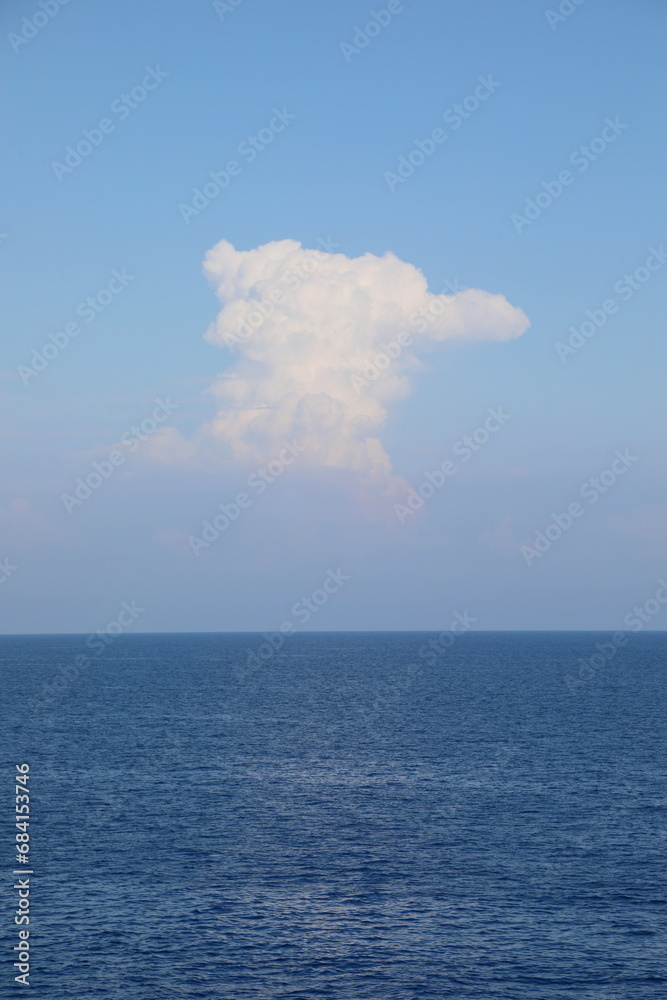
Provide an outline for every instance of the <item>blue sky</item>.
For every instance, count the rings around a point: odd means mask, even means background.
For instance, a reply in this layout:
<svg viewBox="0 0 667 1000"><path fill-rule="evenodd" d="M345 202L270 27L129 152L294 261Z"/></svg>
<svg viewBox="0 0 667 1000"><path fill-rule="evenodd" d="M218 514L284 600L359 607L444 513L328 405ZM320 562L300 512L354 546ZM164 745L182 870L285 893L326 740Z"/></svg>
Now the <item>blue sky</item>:
<svg viewBox="0 0 667 1000"><path fill-rule="evenodd" d="M349 578L303 626L316 629L441 629L466 609L478 628L618 629L631 610L652 598L667 570L664 440L665 175L663 42L667 11L657 0L588 0L557 20L558 4L407 0L389 17L386 3L245 0L234 7L203 2L85 4L70 0L43 24L38 3L10 0L0 11L5 149L0 238L3 324L1 538L0 629L4 632L92 632L116 617L123 601L136 599L144 609L134 628L144 631L270 630L294 618L293 606L339 568ZM491 322L483 338L473 326L451 344L437 337L414 350L421 364L399 368L405 389L391 394L384 374L367 392L379 416L371 435L391 466L384 479L348 454L336 456L336 435L324 444L323 393L304 367L300 384L319 396L306 458L287 467L197 556L190 541L274 454L251 449L221 393L240 372L250 399L261 408L265 387L277 427L292 427L275 401L276 386L310 350L327 349L342 274L351 273L380 310L395 279L369 280L354 259L389 253L424 275L433 296L467 287L502 297L531 327L506 336ZM325 319L298 357L280 353L269 322L262 329L263 360L242 358L204 335L225 305L203 273L204 257L223 240L232 247L216 273L222 282L240 260L264 261L260 247L285 240L336 252L298 292ZM511 417L413 514L395 509L499 406ZM150 419L159 399L173 401L173 412L134 449L120 443L122 461L87 499L69 510L62 497L115 449L124 433ZM186 223L182 206L234 158L241 167L224 190ZM50 338L78 320L81 331L26 384L25 369ZM440 127L447 136L402 182L387 182L404 158ZM106 117L109 130L69 173L54 166ZM633 457L592 504L580 494L586 483L611 467L618 450ZM576 501L583 510L535 556L537 536ZM481 78L494 80L493 91L456 128L454 107L473 96ZM247 138L280 123L275 109L289 120L252 159L238 151ZM588 317L597 315L600 327L562 360L557 350ZM359 322L358 333L374 357L381 332ZM98 316L86 323L78 304L102 292ZM646 628L665 628L667 609L647 618ZM515 221L541 192L533 222ZM237 309L260 293L237 286ZM335 401L345 423L354 408Z"/></svg>

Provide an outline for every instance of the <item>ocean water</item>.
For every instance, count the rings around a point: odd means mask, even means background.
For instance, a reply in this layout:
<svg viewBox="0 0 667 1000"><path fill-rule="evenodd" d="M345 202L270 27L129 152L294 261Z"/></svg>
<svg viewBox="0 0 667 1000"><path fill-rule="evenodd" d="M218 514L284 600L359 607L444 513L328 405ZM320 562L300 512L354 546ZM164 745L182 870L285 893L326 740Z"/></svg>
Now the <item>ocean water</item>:
<svg viewBox="0 0 667 1000"><path fill-rule="evenodd" d="M2 696L2 951L0 995L21 995L14 981L13 791L16 762L31 766L31 997L47 1000L186 1000L190 998L237 1000L397 1000L457 998L464 1000L627 1000L667 997L666 633L638 633L589 662L608 635L589 633L470 633L443 647L436 633L330 633L294 635L274 650L255 634L123 635L96 653L82 636L0 637Z"/></svg>

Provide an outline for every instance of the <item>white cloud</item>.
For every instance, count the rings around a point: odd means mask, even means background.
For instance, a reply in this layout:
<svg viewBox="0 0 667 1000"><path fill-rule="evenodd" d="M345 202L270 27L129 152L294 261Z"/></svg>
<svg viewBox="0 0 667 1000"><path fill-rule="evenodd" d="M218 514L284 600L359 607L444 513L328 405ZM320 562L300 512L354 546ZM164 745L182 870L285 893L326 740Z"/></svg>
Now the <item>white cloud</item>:
<svg viewBox="0 0 667 1000"><path fill-rule="evenodd" d="M356 258L305 249L293 239L268 243L250 251L239 251L223 240L206 254L204 270L223 306L205 336L211 343L232 349L234 361L209 390L217 402L217 416L199 432L207 446L220 444L239 462L261 462L272 458L284 440L294 438L307 448L303 461L313 465L343 468L385 480L391 474L391 462L377 435L387 421L389 404L411 392L410 374L419 368L418 354L430 344L443 342L504 341L520 336L529 325L526 315L502 297L472 288L449 296L429 293L425 277L416 267L387 252L381 257L368 253ZM398 355L375 380L364 382L359 377L391 341ZM400 347L396 338L410 333L409 343Z"/></svg>

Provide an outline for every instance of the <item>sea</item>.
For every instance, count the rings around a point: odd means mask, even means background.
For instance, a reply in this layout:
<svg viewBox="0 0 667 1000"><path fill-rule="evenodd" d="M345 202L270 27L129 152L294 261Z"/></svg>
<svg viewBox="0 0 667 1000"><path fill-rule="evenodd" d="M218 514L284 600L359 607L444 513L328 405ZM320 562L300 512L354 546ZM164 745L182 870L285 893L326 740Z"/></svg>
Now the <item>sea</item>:
<svg viewBox="0 0 667 1000"><path fill-rule="evenodd" d="M2 942L0 995L50 1000L214 1000L634 1000L667 997L667 682L667 633L568 632L472 632L454 633L124 634L100 642L78 635L0 637ZM19 862L15 840L14 789L17 768L28 764L30 801L29 862ZM29 878L29 989L14 980L18 940L16 880Z"/></svg>

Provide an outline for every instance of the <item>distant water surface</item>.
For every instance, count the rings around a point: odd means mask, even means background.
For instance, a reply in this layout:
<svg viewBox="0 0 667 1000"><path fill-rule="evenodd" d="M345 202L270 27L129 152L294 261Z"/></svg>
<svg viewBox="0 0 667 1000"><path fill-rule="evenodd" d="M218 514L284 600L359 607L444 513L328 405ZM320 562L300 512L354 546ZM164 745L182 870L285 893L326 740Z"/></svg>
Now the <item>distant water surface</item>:
<svg viewBox="0 0 667 1000"><path fill-rule="evenodd" d="M326 1000L496 1000L626 1000L667 997L666 851L667 633L639 633L596 669L578 670L610 636L592 633L468 633L446 649L428 650L437 633L325 633L292 635L265 660L250 656L264 640L256 634L121 635L84 669L72 668L78 655L90 653L85 636L1 637L3 913L2 995L20 995L12 971L12 790L15 763L31 764L34 883L31 940L34 944L31 996L46 1000L190 1000Z"/></svg>

